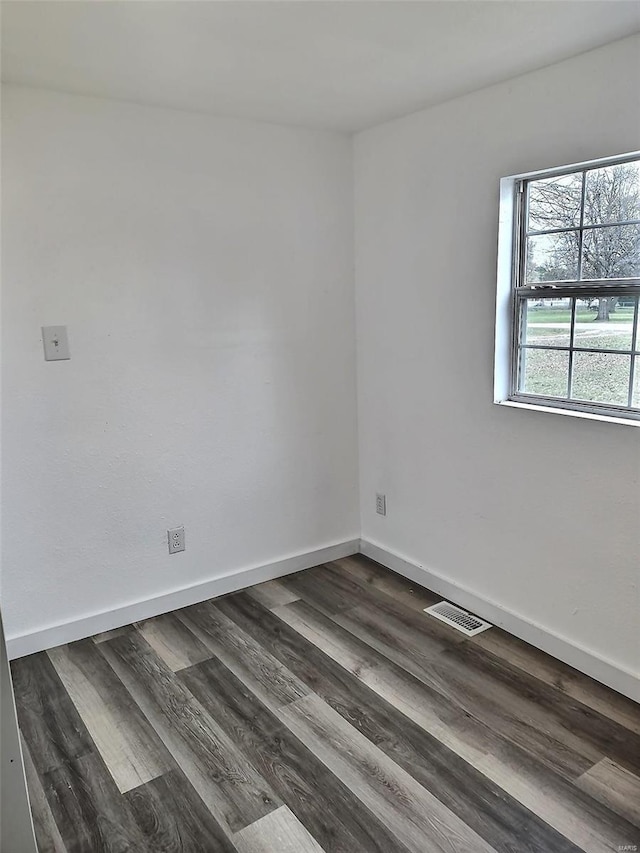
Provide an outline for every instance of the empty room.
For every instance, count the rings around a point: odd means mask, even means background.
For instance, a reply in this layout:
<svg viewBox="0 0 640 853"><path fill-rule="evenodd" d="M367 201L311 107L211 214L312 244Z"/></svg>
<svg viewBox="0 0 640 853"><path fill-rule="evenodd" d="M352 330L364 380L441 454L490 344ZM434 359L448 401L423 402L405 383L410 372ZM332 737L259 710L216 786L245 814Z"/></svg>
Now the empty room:
<svg viewBox="0 0 640 853"><path fill-rule="evenodd" d="M640 850L640 2L607 0L3 0L1 123L2 420L0 609L0 853L616 853Z"/></svg>

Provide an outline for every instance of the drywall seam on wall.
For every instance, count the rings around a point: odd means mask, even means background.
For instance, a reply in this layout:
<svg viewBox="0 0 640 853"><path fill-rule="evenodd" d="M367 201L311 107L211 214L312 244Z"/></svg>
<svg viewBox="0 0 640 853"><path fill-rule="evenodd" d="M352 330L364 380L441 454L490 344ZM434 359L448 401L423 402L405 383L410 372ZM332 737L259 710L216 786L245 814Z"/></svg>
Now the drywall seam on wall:
<svg viewBox="0 0 640 853"><path fill-rule="evenodd" d="M432 570L389 550L377 543L361 539L360 552L395 572L472 612L500 628L632 699L640 702L640 675L627 670L591 650L577 644L513 612L479 593L440 575Z"/></svg>
<svg viewBox="0 0 640 853"><path fill-rule="evenodd" d="M71 642L169 612L309 568L358 553L359 549L359 539L332 544L311 552L299 554L266 564L245 569L214 578L203 583L171 591L158 596L48 627L22 635L7 638L8 658L13 659Z"/></svg>

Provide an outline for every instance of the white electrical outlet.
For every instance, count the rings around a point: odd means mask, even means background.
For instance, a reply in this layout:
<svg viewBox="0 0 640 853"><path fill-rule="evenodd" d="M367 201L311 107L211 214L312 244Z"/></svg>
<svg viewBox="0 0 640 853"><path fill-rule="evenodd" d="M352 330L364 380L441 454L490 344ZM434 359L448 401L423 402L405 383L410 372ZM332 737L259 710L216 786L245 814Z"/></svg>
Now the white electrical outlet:
<svg viewBox="0 0 640 853"><path fill-rule="evenodd" d="M169 553L173 554L174 553L180 552L185 550L185 531L184 526L172 529L167 531L168 535L168 541Z"/></svg>
<svg viewBox="0 0 640 853"><path fill-rule="evenodd" d="M376 493L376 513L383 516L386 516L386 496L380 493Z"/></svg>

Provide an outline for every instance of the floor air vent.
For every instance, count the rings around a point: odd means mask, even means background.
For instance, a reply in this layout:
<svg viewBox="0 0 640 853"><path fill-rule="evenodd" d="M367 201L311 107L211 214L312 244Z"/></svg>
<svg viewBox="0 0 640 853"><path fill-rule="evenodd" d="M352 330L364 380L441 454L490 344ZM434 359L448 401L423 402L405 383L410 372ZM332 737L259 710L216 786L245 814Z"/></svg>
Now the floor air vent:
<svg viewBox="0 0 640 853"><path fill-rule="evenodd" d="M424 612L428 613L468 636L473 636L492 627L491 624L484 621L457 606L445 601L443 601L424 609Z"/></svg>

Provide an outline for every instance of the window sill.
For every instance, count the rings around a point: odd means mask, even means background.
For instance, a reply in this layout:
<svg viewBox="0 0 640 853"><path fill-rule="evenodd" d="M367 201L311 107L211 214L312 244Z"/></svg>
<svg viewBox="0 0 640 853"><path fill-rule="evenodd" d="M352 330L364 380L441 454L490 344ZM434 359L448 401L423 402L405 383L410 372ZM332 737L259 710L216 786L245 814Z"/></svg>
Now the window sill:
<svg viewBox="0 0 640 853"><path fill-rule="evenodd" d="M556 414L584 419L617 424L635 427L640 427L640 420L638 419L587 412L571 409L555 407L544 405L538 405L531 403L507 399L493 401L498 405L521 409Z"/></svg>

